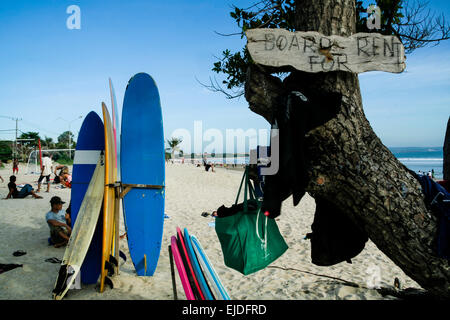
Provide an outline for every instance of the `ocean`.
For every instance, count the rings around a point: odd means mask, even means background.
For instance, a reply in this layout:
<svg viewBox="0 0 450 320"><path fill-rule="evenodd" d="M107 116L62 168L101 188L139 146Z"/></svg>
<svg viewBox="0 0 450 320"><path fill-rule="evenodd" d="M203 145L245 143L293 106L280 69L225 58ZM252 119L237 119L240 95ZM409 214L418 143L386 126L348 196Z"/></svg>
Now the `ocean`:
<svg viewBox="0 0 450 320"><path fill-rule="evenodd" d="M426 172L434 170L435 174L435 179L439 180L443 178L443 151L442 147L390 147L389 149L399 161L403 163L407 167L417 173L422 172ZM248 164L249 160L248 156L240 156L236 157L225 157L225 163L232 164ZM214 157L208 156L208 161L217 164L224 162L222 157Z"/></svg>
<svg viewBox="0 0 450 320"><path fill-rule="evenodd" d="M415 171L417 173L422 172L426 172L434 170L435 174L435 179L439 180L443 178L443 148L441 147L389 147L390 150L398 160L411 170Z"/></svg>

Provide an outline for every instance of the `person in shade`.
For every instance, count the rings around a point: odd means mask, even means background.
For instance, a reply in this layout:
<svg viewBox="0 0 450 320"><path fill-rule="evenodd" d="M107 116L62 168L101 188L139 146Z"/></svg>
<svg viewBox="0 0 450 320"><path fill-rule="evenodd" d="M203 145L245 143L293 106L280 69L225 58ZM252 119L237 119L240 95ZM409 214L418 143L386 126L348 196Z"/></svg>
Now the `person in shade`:
<svg viewBox="0 0 450 320"><path fill-rule="evenodd" d="M49 226L50 230L50 234L51 240L55 248L57 248L65 245L68 243L72 230L69 224L71 223L67 220L71 218L68 213L66 213L62 210L62 206L65 202L62 201L60 197L55 196L50 199L51 209L46 215L46 221Z"/></svg>
<svg viewBox="0 0 450 320"><path fill-rule="evenodd" d="M10 175L10 181L8 184L8 188L9 192L6 198L4 199L17 198L24 198L31 194L34 198L38 199L42 199L42 197L37 195L34 191L33 187L29 184L25 184L20 191L18 191L16 183L16 176L12 175L11 177Z"/></svg>
<svg viewBox="0 0 450 320"><path fill-rule="evenodd" d="M66 210L66 214L65 218L67 223L67 225L71 226L72 225L71 218L71 202L70 200L69 205Z"/></svg>

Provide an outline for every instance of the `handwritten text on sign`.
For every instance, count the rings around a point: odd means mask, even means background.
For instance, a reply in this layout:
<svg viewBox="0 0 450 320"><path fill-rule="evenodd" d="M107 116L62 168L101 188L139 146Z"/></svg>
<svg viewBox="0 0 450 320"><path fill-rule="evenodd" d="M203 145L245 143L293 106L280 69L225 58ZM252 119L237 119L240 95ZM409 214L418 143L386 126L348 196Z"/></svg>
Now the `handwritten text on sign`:
<svg viewBox="0 0 450 320"><path fill-rule="evenodd" d="M299 70L310 72L345 71L356 73L376 70L397 73L402 72L405 68L405 56L403 44L394 36L386 36L375 33L358 33L349 37L331 36L325 36L317 32L292 32L282 29L250 29L245 32L248 40L247 47L253 60L257 63L270 66L278 67L290 65Z"/></svg>

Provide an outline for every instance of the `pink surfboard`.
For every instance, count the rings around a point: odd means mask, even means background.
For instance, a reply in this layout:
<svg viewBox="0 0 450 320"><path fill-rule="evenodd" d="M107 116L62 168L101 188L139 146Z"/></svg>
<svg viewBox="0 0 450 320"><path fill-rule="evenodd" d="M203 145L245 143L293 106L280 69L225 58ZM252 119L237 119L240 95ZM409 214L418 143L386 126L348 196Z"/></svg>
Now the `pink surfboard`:
<svg viewBox="0 0 450 320"><path fill-rule="evenodd" d="M179 250L177 243L177 239L174 235L171 238L171 246L172 252L181 282L186 295L187 300L195 300L195 298L192 290L190 286L187 274L185 269L183 263Z"/></svg>
<svg viewBox="0 0 450 320"><path fill-rule="evenodd" d="M205 300L205 298L195 275L192 264L189 257L184 240L184 237L182 232L180 228L178 227L177 226L176 230L182 246L183 247L178 249L183 251L184 255L186 258L190 273L191 274L195 284L195 286L200 295L201 299L201 300Z"/></svg>
<svg viewBox="0 0 450 320"><path fill-rule="evenodd" d="M113 131L114 135L115 149L116 164L118 179L119 182L120 180L120 133L119 112L116 98L114 88L110 77L109 79L109 83L111 100L112 118Z"/></svg>

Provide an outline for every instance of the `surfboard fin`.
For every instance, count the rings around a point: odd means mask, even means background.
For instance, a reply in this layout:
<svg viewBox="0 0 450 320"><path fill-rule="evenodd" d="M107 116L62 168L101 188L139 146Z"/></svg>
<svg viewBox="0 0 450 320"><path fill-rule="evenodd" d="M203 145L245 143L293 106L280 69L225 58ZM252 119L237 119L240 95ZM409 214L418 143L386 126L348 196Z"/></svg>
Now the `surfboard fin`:
<svg viewBox="0 0 450 320"><path fill-rule="evenodd" d="M105 284L107 284L112 290L114 287L112 280L108 277L105 277Z"/></svg>
<svg viewBox="0 0 450 320"><path fill-rule="evenodd" d="M118 262L116 258L112 255L110 255L109 260L109 262L115 266L116 267L118 266Z"/></svg>
<svg viewBox="0 0 450 320"><path fill-rule="evenodd" d="M124 252L123 251L119 251L119 255L126 263L127 259L127 258Z"/></svg>
<svg viewBox="0 0 450 320"><path fill-rule="evenodd" d="M68 267L67 265L63 265L60 269L55 287L52 292L53 294L53 299L59 300L61 299L60 295L64 292L67 286L67 279L72 276L74 272L69 273L68 271Z"/></svg>
<svg viewBox="0 0 450 320"><path fill-rule="evenodd" d="M114 273L114 268L112 264L108 261L105 261L105 268L108 272L108 275L114 275L115 271Z"/></svg>
<svg viewBox="0 0 450 320"><path fill-rule="evenodd" d="M110 255L109 261L113 267L114 270L113 275L115 275L119 273L119 267L118 260L112 255Z"/></svg>

